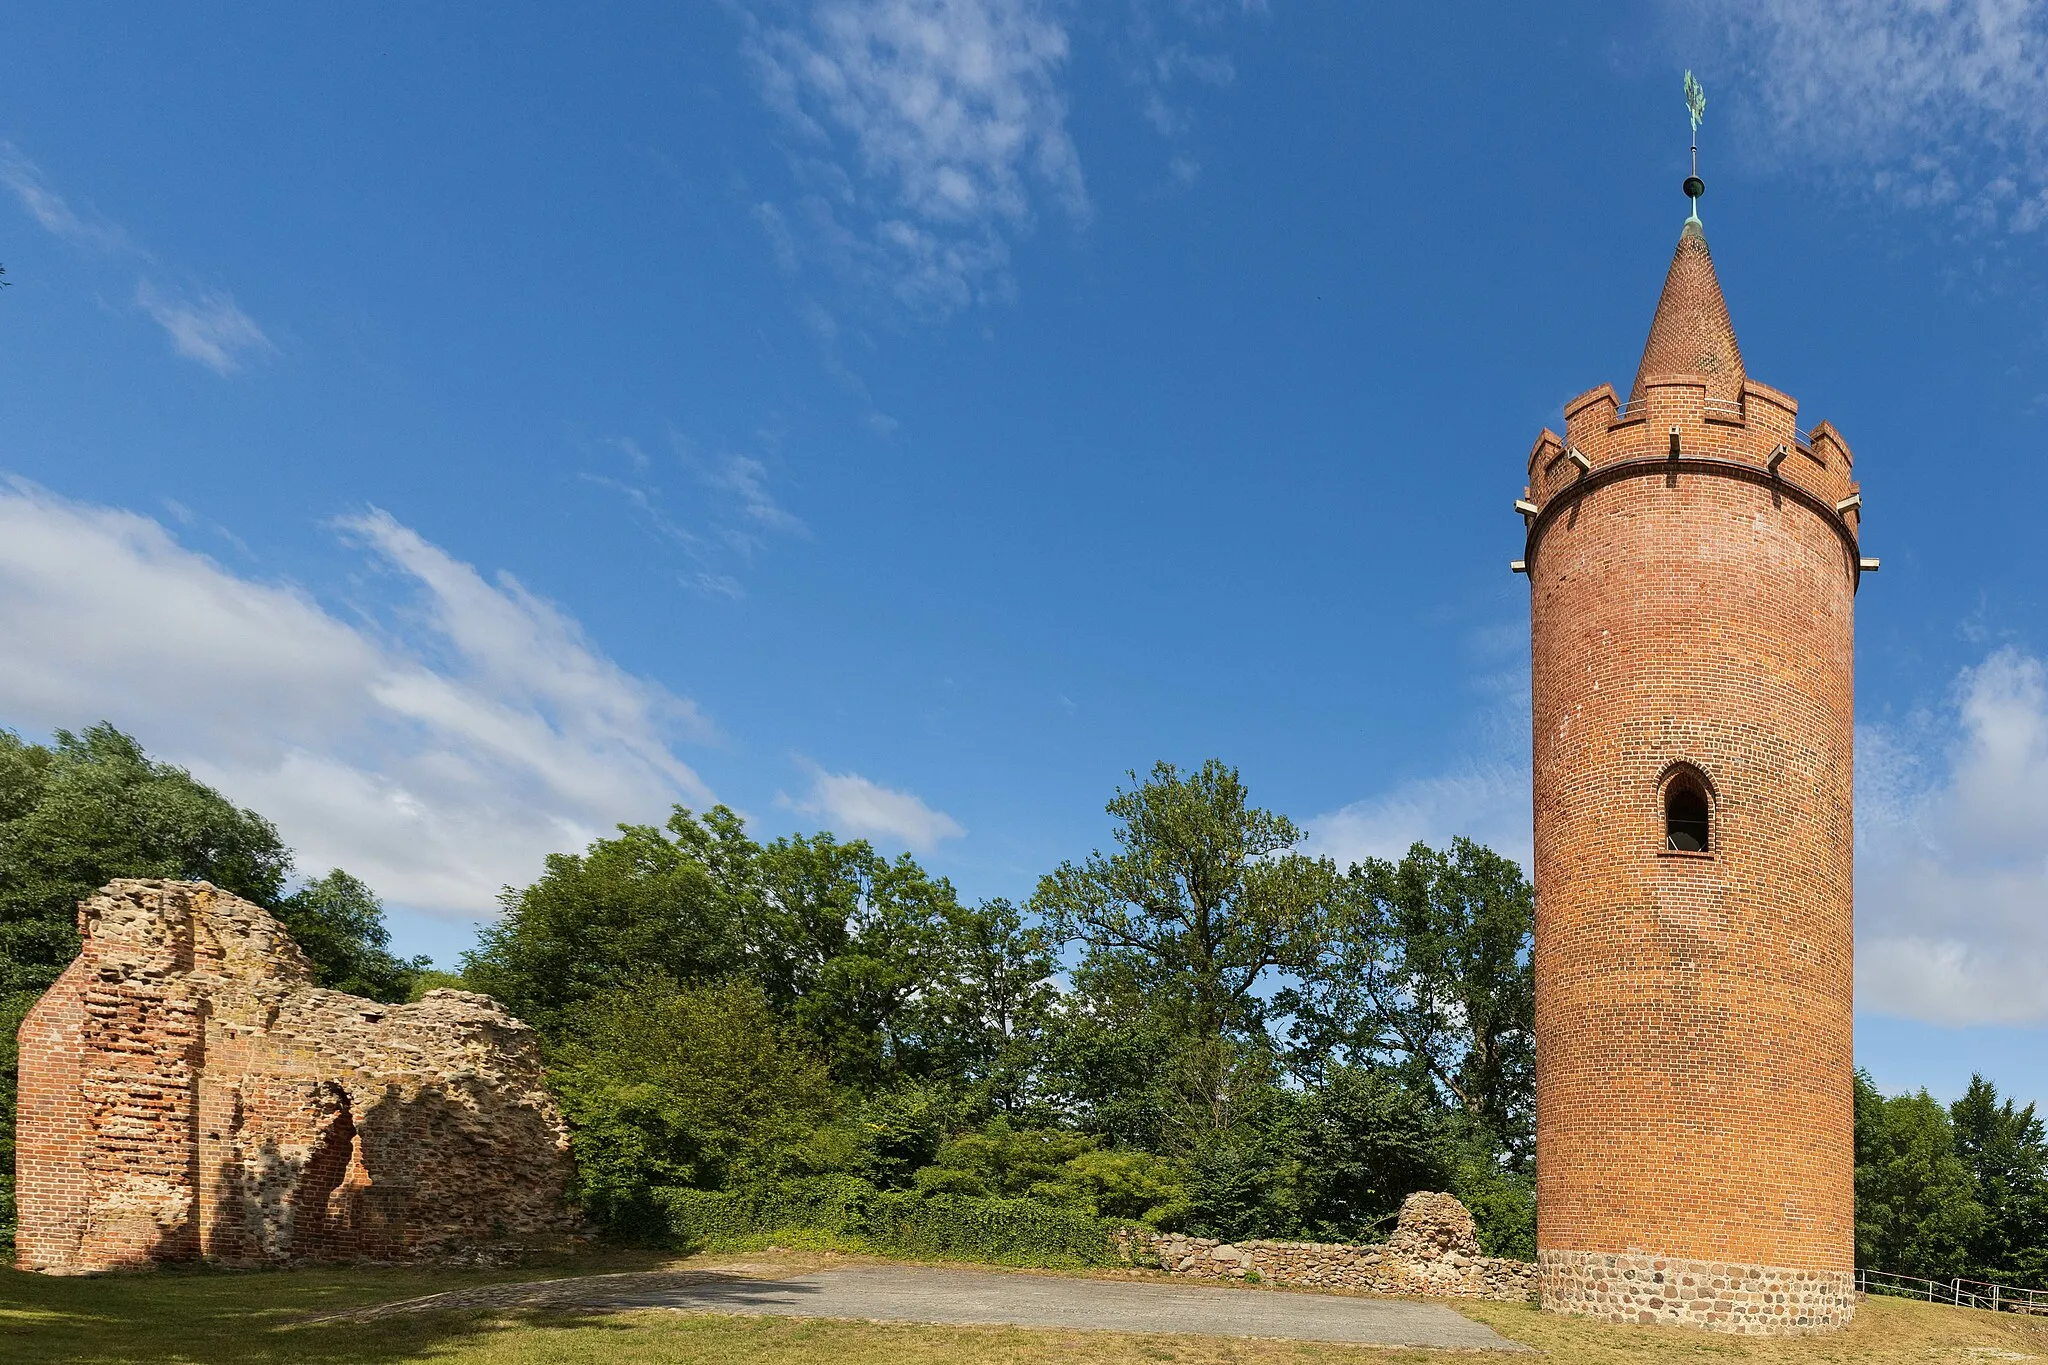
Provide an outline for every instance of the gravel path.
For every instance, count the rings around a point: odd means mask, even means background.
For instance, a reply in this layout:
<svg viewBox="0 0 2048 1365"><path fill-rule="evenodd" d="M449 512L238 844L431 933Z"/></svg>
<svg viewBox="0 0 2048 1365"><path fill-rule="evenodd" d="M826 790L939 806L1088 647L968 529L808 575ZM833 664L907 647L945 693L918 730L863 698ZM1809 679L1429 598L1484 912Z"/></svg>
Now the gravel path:
<svg viewBox="0 0 2048 1365"><path fill-rule="evenodd" d="M1520 1351L1528 1349L1442 1305L1333 1295L1116 1281L907 1265L854 1265L775 1277L694 1271L595 1276L449 1293L336 1316L357 1319L407 1312L484 1307L565 1310L673 1310L941 1324L1014 1325L1139 1333L1177 1333L1383 1345Z"/></svg>

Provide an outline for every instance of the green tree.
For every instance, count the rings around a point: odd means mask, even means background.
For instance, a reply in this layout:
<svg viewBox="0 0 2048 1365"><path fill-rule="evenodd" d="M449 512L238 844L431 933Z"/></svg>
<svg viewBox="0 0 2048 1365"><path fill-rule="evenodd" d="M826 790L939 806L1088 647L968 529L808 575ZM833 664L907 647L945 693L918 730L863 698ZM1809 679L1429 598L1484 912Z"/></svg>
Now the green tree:
<svg viewBox="0 0 2048 1365"><path fill-rule="evenodd" d="M1855 1076L1856 1220L1857 1265L1896 1273L1943 1280L1968 1271L1970 1248L1982 1229L1985 1209L1976 1201L1970 1169L1956 1153L1955 1134L1948 1111L1924 1091L1890 1098L1883 1096L1864 1071Z"/></svg>
<svg viewBox="0 0 2048 1365"><path fill-rule="evenodd" d="M715 979L739 969L745 952L740 921L745 903L734 892L758 853L737 815L721 806L700 817L678 806L664 828L623 824L615 837L596 840L585 853L548 855L541 878L526 888L502 892L503 916L479 932L477 947L461 959L464 978L550 1037L560 1032L573 1011L630 982L657 975L684 984Z"/></svg>
<svg viewBox="0 0 2048 1365"><path fill-rule="evenodd" d="M1069 1061L1087 1052L1118 1070L1145 1067L1151 1074L1119 1076L1112 1095L1082 1069L1066 1066L1066 1076L1097 1095L1075 1095L1082 1107L1109 1117L1093 1100L1107 1099L1131 1137L1177 1155L1236 1125L1241 1096L1252 1092L1241 1069L1266 1067L1268 998L1277 971L1294 967L1309 954L1310 932L1325 912L1337 881L1333 865L1292 852L1302 833L1286 817L1252 806L1238 771L1214 759L1188 775L1163 761L1108 802L1118 851L1067 863L1042 879L1030 904L1057 940L1080 944L1084 956L1072 974L1074 1000L1064 1051Z"/></svg>
<svg viewBox="0 0 2048 1365"><path fill-rule="evenodd" d="M77 734L58 730L49 746L31 743L0 729L0 1035L0 1230L13 1225L13 1153L17 1071L15 1031L29 1007L75 957L80 945L76 924L76 905L114 877L200 878L267 907L274 907L292 862L274 827L256 813L238 808L183 770L151 760L136 741L103 722Z"/></svg>
<svg viewBox="0 0 2048 1365"><path fill-rule="evenodd" d="M411 997L418 976L431 970L431 958L400 959L391 953L382 903L365 883L336 868L279 901L275 914L314 963L317 985L386 1002L403 1002Z"/></svg>
<svg viewBox="0 0 2048 1365"><path fill-rule="evenodd" d="M547 1036L557 1036L574 1010L627 983L654 974L688 985L741 976L754 980L774 1009L813 1038L840 1082L870 1089L931 1072L931 1062L920 1034L919 1008L929 984L945 975L948 929L961 915L951 884L930 876L909 855L886 860L863 841L840 842L828 834L786 837L763 846L747 835L740 816L721 806L699 817L678 806L665 827L625 826L580 854L552 854L535 884L503 893L504 915L463 959L464 979L496 997Z"/></svg>
<svg viewBox="0 0 2048 1365"><path fill-rule="evenodd" d="M771 998L823 1048L836 1080L868 1091L912 1078L934 1079L936 1062L920 1033L920 1004L929 985L943 976L954 954L947 934L963 918L951 883L932 877L907 854L888 861L863 841L841 842L824 834L780 838L760 849L754 883L747 888L747 968Z"/></svg>
<svg viewBox="0 0 2048 1365"><path fill-rule="evenodd" d="M1969 1275L1986 1280L2029 1287L2048 1286L2048 1135L2032 1104L2018 1109L2010 1098L2000 1102L1994 1085L1975 1074L1965 1094L1949 1107L1957 1155L1971 1173L1975 1197L1985 1212L1981 1226L1969 1245Z"/></svg>
<svg viewBox="0 0 2048 1365"><path fill-rule="evenodd" d="M1106 808L1115 821L1116 853L1065 864L1041 880L1031 904L1063 941L1079 941L1100 975L1120 976L1201 1039L1248 1033L1262 1024L1266 1011L1257 990L1273 969L1293 966L1306 954L1309 930L1335 885L1331 865L1290 852L1303 835L1286 817L1251 806L1238 771L1213 758L1185 777L1173 764L1158 762L1147 779L1117 793Z"/></svg>
<svg viewBox="0 0 2048 1365"><path fill-rule="evenodd" d="M1328 1240L1363 1240L1392 1219L1408 1193L1448 1186L1451 1166L1442 1117L1429 1093L1404 1085L1397 1075L1380 1069L1339 1064L1327 1068L1316 1085L1303 1092L1294 1121L1302 1186L1296 1197L1300 1233Z"/></svg>
<svg viewBox="0 0 2048 1365"><path fill-rule="evenodd" d="M1007 1118L999 1117L979 1129L950 1137L939 1147L931 1164L915 1172L915 1186L929 1192L1017 1198L1032 1197L1063 1203L1065 1191L1060 1188L1070 1162L1096 1149L1098 1139L1066 1129L1015 1127Z"/></svg>
<svg viewBox="0 0 2048 1365"><path fill-rule="evenodd" d="M1319 951L1281 1002L1294 1013L1293 1034L1304 1065L1313 1069L1323 1057L1348 1056L1363 1064L1396 1066L1415 1085L1433 1088L1450 1105L1490 1134L1513 1166L1525 1164L1533 1148L1533 890L1517 864L1470 840L1457 837L1445 853L1416 842L1398 864L1374 857L1352 867L1317 936Z"/></svg>
<svg viewBox="0 0 2048 1365"><path fill-rule="evenodd" d="M237 807L181 769L151 760L136 741L105 723L76 734L59 730L49 746L27 743L11 732L0 731L0 995L43 991L77 953L76 904L115 877L200 878L270 909L276 906L292 860L273 826L258 814Z"/></svg>
<svg viewBox="0 0 2048 1365"><path fill-rule="evenodd" d="M850 1174L885 1189L904 1189L914 1185L917 1173L934 1162L948 1135L964 1129L964 1111L959 1097L949 1087L904 1079L842 1105L839 1117L816 1132L804 1156L809 1172Z"/></svg>
<svg viewBox="0 0 2048 1365"><path fill-rule="evenodd" d="M654 1231L660 1226L654 1197L661 1187L715 1188L770 1179L798 1164L795 1154L829 1116L836 1100L825 1069L799 1036L774 1014L758 986L742 979L688 987L660 978L648 978L605 992L574 1008L564 1021L568 1040L557 1049L549 1074L572 1128L579 1197L596 1218L621 1231Z"/></svg>
<svg viewBox="0 0 2048 1365"><path fill-rule="evenodd" d="M953 906L944 910L933 958L934 968L918 994L916 1032L932 1073L968 1087L978 1109L1014 1117L1042 1107L1043 1061L1057 997L1052 978L1056 969L1049 935L1042 926L1026 924L1014 904L1000 898L975 907Z"/></svg>

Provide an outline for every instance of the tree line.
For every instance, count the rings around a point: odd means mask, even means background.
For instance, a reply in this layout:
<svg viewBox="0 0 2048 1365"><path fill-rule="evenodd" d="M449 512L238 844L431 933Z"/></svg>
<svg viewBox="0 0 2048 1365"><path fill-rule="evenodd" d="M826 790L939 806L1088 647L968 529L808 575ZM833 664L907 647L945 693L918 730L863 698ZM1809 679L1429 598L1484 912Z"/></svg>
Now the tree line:
<svg viewBox="0 0 2048 1365"><path fill-rule="evenodd" d="M1359 1240L1381 1235L1407 1192L1449 1188L1472 1207L1489 1252L1534 1255L1532 891L1517 864L1467 840L1345 866L1300 852L1300 828L1253 803L1238 772L1219 762L1133 774L1109 803L1111 845L1048 871L1027 900L968 903L915 860L823 833L758 840L730 809L683 810L548 858L534 883L502 893L502 912L451 975L392 954L376 895L340 869L292 886L293 859L274 828L104 724L39 746L0 731L0 1173L12 1173L13 1027L76 952L75 903L114 876L201 877L271 909L307 951L321 984L393 1002L448 984L491 993L538 1030L572 1135L578 1199L620 1235L659 1235L666 1191L767 1191L827 1177L884 1190L1006 1197L1205 1235ZM1981 1082L1950 1111L1921 1095L1887 1099L1858 1078L1858 1262L1889 1270L2041 1283L2048 1181L2040 1122Z"/></svg>

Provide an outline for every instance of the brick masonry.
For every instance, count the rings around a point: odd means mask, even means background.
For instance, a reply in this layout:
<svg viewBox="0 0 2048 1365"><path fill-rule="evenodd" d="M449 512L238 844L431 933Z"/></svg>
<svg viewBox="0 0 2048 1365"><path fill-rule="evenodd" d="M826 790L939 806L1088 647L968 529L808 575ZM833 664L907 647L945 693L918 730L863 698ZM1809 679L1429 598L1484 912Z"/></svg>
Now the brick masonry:
<svg viewBox="0 0 2048 1365"><path fill-rule="evenodd" d="M1621 1320L1681 1321L1732 1331L1807 1331L1848 1320L1854 1236L1851 1071L1852 638L1861 508L1835 509L1856 490L1849 447L1825 422L1803 438L1794 400L1745 375L1702 235L1690 226L1682 239L1628 408L1605 385L1568 403L1564 437L1544 431L1530 456L1528 566L1532 608L1539 1246L1545 1307ZM1674 777L1698 783L1710 800L1711 837L1704 853L1667 849L1661 800ZM1655 1275L1690 1278L1674 1296Z"/></svg>
<svg viewBox="0 0 2048 1365"><path fill-rule="evenodd" d="M1357 1289L1379 1294L1526 1302L1537 1289L1537 1266L1527 1262L1483 1256L1477 1241L1470 1212L1450 1194L1423 1192L1410 1195L1404 1203L1396 1233L1386 1244L1362 1245L1250 1240L1232 1243L1163 1233L1130 1241L1125 1254L1153 1258L1169 1273L1196 1279L1251 1279L1282 1285Z"/></svg>
<svg viewBox="0 0 2048 1365"><path fill-rule="evenodd" d="M312 986L310 962L264 910L202 882L118 880L80 906L81 953L20 1026L17 1264L23 1269L76 1274L203 1257L237 1263L416 1258L557 1238L580 1230L563 1197L568 1169L567 1130L543 1084L535 1034L486 996L439 989L413 1005L389 1006Z"/></svg>

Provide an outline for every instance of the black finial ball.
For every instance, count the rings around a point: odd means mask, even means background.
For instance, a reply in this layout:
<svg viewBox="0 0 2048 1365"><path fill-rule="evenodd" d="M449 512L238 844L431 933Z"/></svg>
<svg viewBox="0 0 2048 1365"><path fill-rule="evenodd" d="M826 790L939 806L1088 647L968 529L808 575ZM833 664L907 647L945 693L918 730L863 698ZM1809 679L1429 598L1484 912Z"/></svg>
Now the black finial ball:
<svg viewBox="0 0 2048 1365"><path fill-rule="evenodd" d="M1705 187L1703 180L1695 174L1687 177L1683 183L1683 189L1688 198L1696 199L1703 195Z"/></svg>

